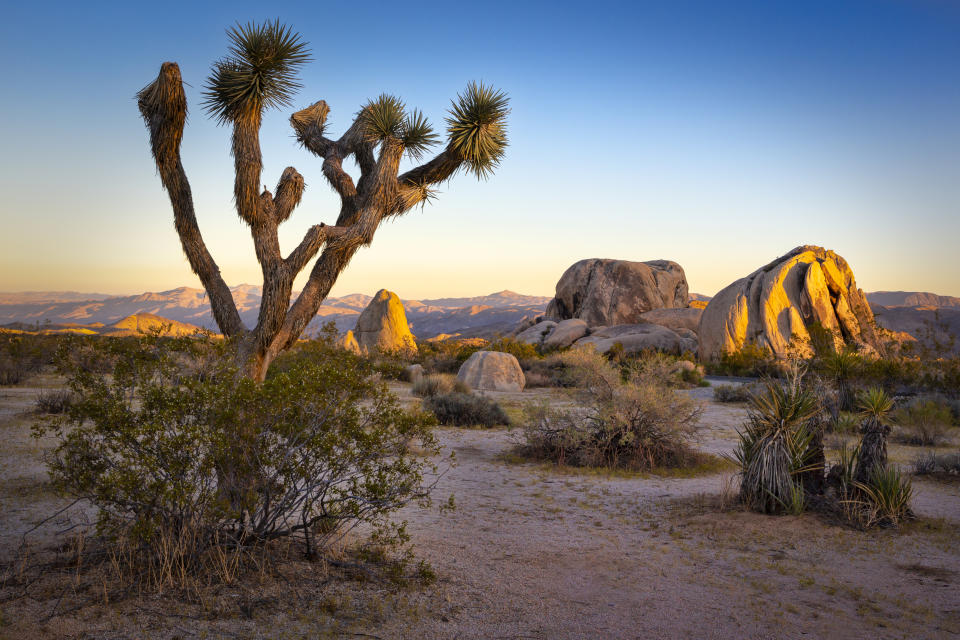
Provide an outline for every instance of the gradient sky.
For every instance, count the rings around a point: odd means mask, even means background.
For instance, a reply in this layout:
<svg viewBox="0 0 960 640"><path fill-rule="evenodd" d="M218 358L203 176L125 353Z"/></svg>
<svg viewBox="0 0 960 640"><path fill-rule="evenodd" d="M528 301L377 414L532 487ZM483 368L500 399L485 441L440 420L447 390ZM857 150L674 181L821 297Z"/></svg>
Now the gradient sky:
<svg viewBox="0 0 960 640"><path fill-rule="evenodd" d="M331 105L330 134L339 135L362 103L383 91L397 94L440 126L450 99L472 79L492 83L511 95L510 147L501 169L486 183L463 174L442 187L438 201L381 227L371 247L360 251L335 287L332 295L391 289L406 298L477 295L503 289L548 296L565 268L580 258L673 259L685 267L691 291L711 294L799 244L822 244L847 258L864 290L904 289L960 296L960 4L952 0L665 2L307 3L222 3L7 3L0 39L4 68L1 107L0 291L65 290L129 293L199 285L182 254L133 95L156 76L161 61L180 63L191 109L182 151L206 242L230 284L261 282L248 231L233 212L229 129L216 126L200 109L200 93L211 63L226 52L225 28L236 22L280 17L310 42L315 60L304 69L297 109L322 98ZM280 233L286 252L312 223L336 221L337 201L320 174L320 160L295 145L283 110L268 113L262 132L266 182L272 189L284 166L295 165L309 184L304 201Z"/></svg>

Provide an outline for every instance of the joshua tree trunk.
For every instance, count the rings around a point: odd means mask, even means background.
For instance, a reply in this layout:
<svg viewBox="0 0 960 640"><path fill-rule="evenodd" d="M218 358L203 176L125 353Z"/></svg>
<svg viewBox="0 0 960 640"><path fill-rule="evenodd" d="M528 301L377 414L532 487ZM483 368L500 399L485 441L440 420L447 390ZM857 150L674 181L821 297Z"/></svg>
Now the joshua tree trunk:
<svg viewBox="0 0 960 640"><path fill-rule="evenodd" d="M324 135L329 106L321 100L289 118L297 139L306 149L323 159L323 175L340 197L341 205L336 225L313 225L296 248L284 258L278 239L278 226L287 220L300 202L306 184L294 167L285 168L273 193L262 187L262 159L258 135L265 107L289 104L295 84L294 69L308 58L299 37L277 23L231 29L232 56L215 64L207 86L207 109L222 122L233 126L232 145L235 167L234 198L238 216L250 227L255 253L263 274L262 298L256 326L244 327L231 294L204 242L197 223L190 186L179 155L187 109L179 66L171 61L162 64L158 77L138 94L138 106L150 133L152 153L163 185L169 195L184 254L209 295L213 316L223 335L235 341L241 375L262 382L273 359L296 342L359 247L370 244L379 224L433 198L432 185L447 180L463 168L483 177L497 167L507 143L505 121L508 112L506 95L473 83L451 108L448 124L448 142L444 150L428 162L398 176L399 165L404 153L417 157L438 139L419 111L406 112L402 101L384 94L363 107L348 130L336 141ZM292 285L295 277L319 254L303 290L291 306ZM341 165L352 156L361 169L356 183Z"/></svg>
<svg viewBox="0 0 960 640"><path fill-rule="evenodd" d="M868 483L876 471L885 469L887 464L887 436L890 431L890 427L877 418L872 416L867 418L861 427L862 437L857 465L855 472L855 481L864 484Z"/></svg>

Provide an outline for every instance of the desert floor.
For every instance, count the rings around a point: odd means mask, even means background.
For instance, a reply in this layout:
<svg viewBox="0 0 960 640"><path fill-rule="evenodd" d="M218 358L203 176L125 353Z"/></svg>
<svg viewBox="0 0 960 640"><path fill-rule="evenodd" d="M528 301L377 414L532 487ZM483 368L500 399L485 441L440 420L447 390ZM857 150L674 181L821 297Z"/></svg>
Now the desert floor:
<svg viewBox="0 0 960 640"><path fill-rule="evenodd" d="M186 598L172 594L129 595L118 601L74 593L68 580L39 580L13 600L11 589L0 591L0 638L316 638L946 638L960 635L960 482L914 478L916 520L899 530L856 531L816 515L769 517L741 511L733 502L735 479L730 471L690 478L586 473L518 461L508 453L520 436L519 429L479 430L445 428L438 430L444 449L456 453L456 464L439 480L433 508L406 507L399 517L408 521L415 553L430 562L438 578L432 586L400 585L336 573L322 563L291 561L276 573L254 576ZM39 377L21 386L0 389L0 554L6 563L15 559L26 531L67 503L50 492L41 458L53 442L31 438L35 398L41 387L58 385L53 377ZM731 452L745 407L713 403L709 387L688 391L705 402L701 448L712 453ZM28 563L48 552L58 534L85 514L76 509L46 523L27 535ZM526 402L567 401L559 391L538 389L518 394L492 394L516 417ZM907 465L920 449L892 445L892 461ZM437 508L453 493L457 509L443 512ZM408 385L393 384L394 391L412 403Z"/></svg>

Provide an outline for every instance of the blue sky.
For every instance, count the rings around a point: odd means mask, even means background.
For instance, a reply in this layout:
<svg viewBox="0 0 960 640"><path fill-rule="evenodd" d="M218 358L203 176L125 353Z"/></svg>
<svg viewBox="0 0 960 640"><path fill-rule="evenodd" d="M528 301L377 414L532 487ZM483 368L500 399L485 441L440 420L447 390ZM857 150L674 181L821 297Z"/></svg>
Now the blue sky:
<svg viewBox="0 0 960 640"><path fill-rule="evenodd" d="M340 133L363 102L385 90L422 109L439 129L451 98L472 79L492 83L511 95L510 147L501 169L487 183L462 174L444 187L436 203L385 225L342 275L333 295L389 288L408 298L482 294L504 289L548 295L565 267L582 258L673 259L685 267L692 290L710 294L800 244L821 244L847 257L865 290L906 289L960 295L960 22L960 3L945 1L812 2L288 3L265 11L263 3L87 3L7 6L0 39L5 68L0 120L3 235L0 239L0 290L73 290L126 293L199 285L182 255L133 97L167 59L181 64L191 109L182 152L207 243L230 283L260 283L248 231L233 212L229 131L205 117L198 98L211 63L226 52L226 26L279 17L310 42L315 60L304 69L297 109L321 98L331 104L331 132ZM308 181L307 196L281 234L285 247L292 247L310 224L335 221L337 202L320 175L320 161L294 144L284 111L269 112L262 130L266 181L272 188L285 165L295 165Z"/></svg>

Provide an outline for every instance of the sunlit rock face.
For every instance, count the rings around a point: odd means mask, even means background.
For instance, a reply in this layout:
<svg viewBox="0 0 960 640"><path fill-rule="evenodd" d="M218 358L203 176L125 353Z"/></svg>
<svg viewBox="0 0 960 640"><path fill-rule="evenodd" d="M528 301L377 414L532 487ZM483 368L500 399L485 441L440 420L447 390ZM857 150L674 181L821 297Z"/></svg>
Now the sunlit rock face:
<svg viewBox="0 0 960 640"><path fill-rule="evenodd" d="M378 292L359 316L353 334L361 352L371 354L379 352L390 353L415 353L417 349L415 339L410 331L403 306L399 298L395 293L383 289Z"/></svg>
<svg viewBox="0 0 960 640"><path fill-rule="evenodd" d="M725 288L711 300L701 316L698 333L700 358L704 360L717 360L725 353L737 351L749 343L765 348L778 357L793 355L812 356L811 329L816 323L832 333L835 349L850 345L867 352L875 352L883 347L875 329L873 314L862 290L857 288L852 270L841 256L817 246L801 246Z"/></svg>
<svg viewBox="0 0 960 640"><path fill-rule="evenodd" d="M606 259L587 259L575 263L565 271L556 286L556 295L546 308L545 319L556 321L575 319L583 320L589 326L604 326L630 324L641 322L641 314L655 309L687 307L689 299L687 282L682 267L675 262L664 260L641 262Z"/></svg>

